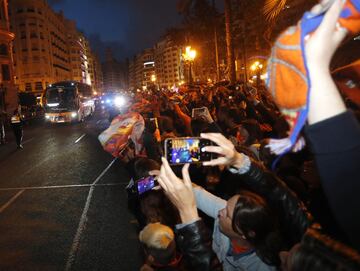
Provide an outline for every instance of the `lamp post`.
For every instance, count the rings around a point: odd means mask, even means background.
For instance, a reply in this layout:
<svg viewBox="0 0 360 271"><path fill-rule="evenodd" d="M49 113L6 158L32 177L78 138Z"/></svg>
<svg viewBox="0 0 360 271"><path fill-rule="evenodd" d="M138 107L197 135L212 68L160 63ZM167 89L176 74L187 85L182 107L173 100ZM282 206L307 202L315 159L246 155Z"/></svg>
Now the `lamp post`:
<svg viewBox="0 0 360 271"><path fill-rule="evenodd" d="M155 89L156 88L157 90L156 81L156 76L157 75L153 74L151 76L151 81Z"/></svg>
<svg viewBox="0 0 360 271"><path fill-rule="evenodd" d="M191 46L187 46L185 49L185 53L182 54L183 58L189 65L189 84L191 84L193 83L192 72L192 65L196 56L197 52L196 51L191 49Z"/></svg>
<svg viewBox="0 0 360 271"><path fill-rule="evenodd" d="M256 73L256 84L257 88L259 88L261 80L261 72L263 67L263 63L262 65L259 61L254 62L250 69Z"/></svg>

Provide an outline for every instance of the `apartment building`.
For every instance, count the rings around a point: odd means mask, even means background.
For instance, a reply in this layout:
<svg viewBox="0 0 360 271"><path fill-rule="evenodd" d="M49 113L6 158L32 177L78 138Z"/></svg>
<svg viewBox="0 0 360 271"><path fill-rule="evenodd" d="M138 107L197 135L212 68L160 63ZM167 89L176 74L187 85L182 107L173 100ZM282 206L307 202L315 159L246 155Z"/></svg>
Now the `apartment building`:
<svg viewBox="0 0 360 271"><path fill-rule="evenodd" d="M157 82L157 77L155 73L155 69L154 50L153 48L149 48L144 50L140 53L135 56L129 63L129 84L130 88L137 89L142 89L143 87L147 87L154 86Z"/></svg>
<svg viewBox="0 0 360 271"><path fill-rule="evenodd" d="M67 35L69 55L69 61L71 73L71 76L73 80L91 85L91 80L89 70L89 58L91 54L91 50L89 44L89 43L83 34L77 30L75 21L66 20L64 21L67 31Z"/></svg>
<svg viewBox="0 0 360 271"><path fill-rule="evenodd" d="M77 30L75 22L65 18L62 12L57 13L52 10L45 0L11 0L9 5L11 13L10 20L11 29L15 33L14 46L14 61L15 83L20 91L32 92L39 95L48 84L59 81L68 80L74 80L91 85L94 84L98 87L102 83L95 81L101 77L93 75L93 81L91 78L91 72L94 73L94 68L89 64L92 53L90 47L89 42L81 32ZM97 65L99 71L99 62Z"/></svg>
<svg viewBox="0 0 360 271"><path fill-rule="evenodd" d="M89 64L89 70L88 70L90 77L91 82L91 86L92 86L94 91L98 93L102 93L103 91L103 76L102 69L100 61L98 57L95 53L90 53L89 56L88 60Z"/></svg>
<svg viewBox="0 0 360 271"><path fill-rule="evenodd" d="M169 37L165 37L165 38L157 43L154 48L155 69L157 84L161 87L169 88L175 85L177 86L184 81L184 69L181 56L182 54L181 48L173 43Z"/></svg>
<svg viewBox="0 0 360 271"><path fill-rule="evenodd" d="M104 92L110 92L119 91L125 88L123 82L124 76L122 64L115 59L113 55L112 51L109 47L106 52L106 58L104 63L102 63L103 81L103 88Z"/></svg>
<svg viewBox="0 0 360 271"><path fill-rule="evenodd" d="M0 111L7 111L9 114L17 105L17 91L14 84L14 80L12 56L12 41L15 36L10 30L9 24L8 7L8 0L0 0Z"/></svg>
<svg viewBox="0 0 360 271"><path fill-rule="evenodd" d="M16 79L15 81L20 91L25 91L39 93L51 82L71 79L71 68L68 53L67 31L66 30L65 19L62 13L55 13L44 0L11 0L9 7L11 12L10 21L12 30L16 35L14 42L14 64Z"/></svg>

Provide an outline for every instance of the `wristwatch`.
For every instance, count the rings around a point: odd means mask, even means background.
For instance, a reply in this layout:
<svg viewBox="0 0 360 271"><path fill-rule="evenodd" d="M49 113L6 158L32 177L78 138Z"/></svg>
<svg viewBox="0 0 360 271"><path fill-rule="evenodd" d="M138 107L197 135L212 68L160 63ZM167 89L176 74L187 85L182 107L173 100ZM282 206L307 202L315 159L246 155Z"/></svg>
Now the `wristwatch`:
<svg viewBox="0 0 360 271"><path fill-rule="evenodd" d="M250 170L251 162L250 158L246 155L242 154L243 156L243 163L241 167L239 168L234 167L232 166L228 168L229 171L234 174L244 174L248 172Z"/></svg>

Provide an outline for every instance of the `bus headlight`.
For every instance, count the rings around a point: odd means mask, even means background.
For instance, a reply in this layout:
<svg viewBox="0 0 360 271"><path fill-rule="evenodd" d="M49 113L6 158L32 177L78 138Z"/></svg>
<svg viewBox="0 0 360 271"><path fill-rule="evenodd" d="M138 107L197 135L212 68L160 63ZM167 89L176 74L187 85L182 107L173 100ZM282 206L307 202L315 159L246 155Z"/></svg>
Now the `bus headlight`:
<svg viewBox="0 0 360 271"><path fill-rule="evenodd" d="M77 113L76 112L72 112L71 115L72 119L73 118L77 117Z"/></svg>
<svg viewBox="0 0 360 271"><path fill-rule="evenodd" d="M121 96L117 96L114 100L114 102L115 106L119 107L123 107L121 106L125 105L126 100L125 99L125 98Z"/></svg>

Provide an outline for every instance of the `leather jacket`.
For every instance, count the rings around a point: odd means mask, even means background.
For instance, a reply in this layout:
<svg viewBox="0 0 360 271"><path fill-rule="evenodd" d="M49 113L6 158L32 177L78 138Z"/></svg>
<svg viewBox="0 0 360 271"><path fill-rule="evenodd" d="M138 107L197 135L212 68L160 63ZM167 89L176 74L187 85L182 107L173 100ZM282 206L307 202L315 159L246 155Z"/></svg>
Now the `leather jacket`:
<svg viewBox="0 0 360 271"><path fill-rule="evenodd" d="M300 241L305 232L313 223L313 217L308 211L303 203L291 189L281 180L274 174L255 161L251 161L250 169L246 173L241 175L242 183L251 190L267 199L268 203L273 206L277 210L279 210L279 217L283 223L281 223L285 234L290 246Z"/></svg>
<svg viewBox="0 0 360 271"><path fill-rule="evenodd" d="M200 219L179 229L176 229L176 237L177 245L180 250L184 256L186 261L189 265L189 270L197 270L201 271L214 270L222 270L222 266L219 261L212 249L211 245L212 241L210 233L207 229L202 220Z"/></svg>

